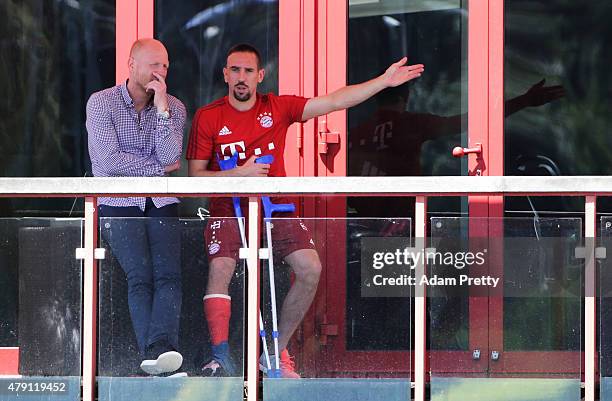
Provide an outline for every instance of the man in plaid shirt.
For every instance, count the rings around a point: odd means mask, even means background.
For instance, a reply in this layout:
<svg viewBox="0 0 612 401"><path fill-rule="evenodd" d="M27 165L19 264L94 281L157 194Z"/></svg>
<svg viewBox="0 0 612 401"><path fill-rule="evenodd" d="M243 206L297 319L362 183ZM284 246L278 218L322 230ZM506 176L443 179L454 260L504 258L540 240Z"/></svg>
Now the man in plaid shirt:
<svg viewBox="0 0 612 401"><path fill-rule="evenodd" d="M180 252L180 233L178 223L178 199L170 197L150 198L139 197L119 198L99 198L102 233L127 276L129 309L140 352L143 358L139 368L152 375L168 374L180 368L183 358L178 351L178 332L182 296ZM143 177L162 176L179 169L186 112L184 105L176 98L168 94L165 81L169 65L168 54L163 44L155 39L140 39L133 44L128 62L129 78L125 83L92 94L87 104L87 125L89 150L94 176L120 176Z"/></svg>

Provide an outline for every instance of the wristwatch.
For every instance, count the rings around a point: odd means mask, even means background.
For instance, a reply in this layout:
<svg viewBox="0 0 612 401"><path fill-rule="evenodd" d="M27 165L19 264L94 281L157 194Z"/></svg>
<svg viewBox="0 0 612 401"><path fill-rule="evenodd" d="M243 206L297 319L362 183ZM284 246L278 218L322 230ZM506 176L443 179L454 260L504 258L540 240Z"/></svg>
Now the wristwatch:
<svg viewBox="0 0 612 401"><path fill-rule="evenodd" d="M160 111L157 112L157 116L164 119L169 119L170 117L170 113L168 109L165 110L160 112Z"/></svg>

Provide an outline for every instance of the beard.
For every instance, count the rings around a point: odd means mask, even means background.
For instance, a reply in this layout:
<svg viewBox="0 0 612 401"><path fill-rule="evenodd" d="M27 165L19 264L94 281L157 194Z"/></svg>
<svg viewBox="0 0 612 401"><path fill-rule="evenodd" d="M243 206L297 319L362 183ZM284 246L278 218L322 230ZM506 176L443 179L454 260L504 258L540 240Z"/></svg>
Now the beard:
<svg viewBox="0 0 612 401"><path fill-rule="evenodd" d="M234 87L233 94L234 98L239 101L242 102L247 102L251 98L252 94L250 93L248 85L244 82L243 81L239 81ZM239 87L240 89L237 88Z"/></svg>

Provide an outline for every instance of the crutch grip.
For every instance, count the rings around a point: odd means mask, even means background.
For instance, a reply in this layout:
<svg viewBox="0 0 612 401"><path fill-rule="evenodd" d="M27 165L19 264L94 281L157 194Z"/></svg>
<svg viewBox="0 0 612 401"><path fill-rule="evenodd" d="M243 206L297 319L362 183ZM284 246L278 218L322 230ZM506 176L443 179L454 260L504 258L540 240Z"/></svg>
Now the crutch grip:
<svg viewBox="0 0 612 401"><path fill-rule="evenodd" d="M291 203L287 204L273 204L269 197L265 196L266 197L262 197L262 202L264 210L264 214L267 219L271 218L273 213L282 212L295 212L295 205Z"/></svg>
<svg viewBox="0 0 612 401"><path fill-rule="evenodd" d="M221 158L218 154L216 155L218 164L220 168L220 170L230 170L234 168L236 168L238 161L238 154L234 153L232 156L227 159L225 159Z"/></svg>
<svg viewBox="0 0 612 401"><path fill-rule="evenodd" d="M274 160L274 156L272 155L263 155L265 156L258 157L255 161L255 163L266 164L272 164Z"/></svg>

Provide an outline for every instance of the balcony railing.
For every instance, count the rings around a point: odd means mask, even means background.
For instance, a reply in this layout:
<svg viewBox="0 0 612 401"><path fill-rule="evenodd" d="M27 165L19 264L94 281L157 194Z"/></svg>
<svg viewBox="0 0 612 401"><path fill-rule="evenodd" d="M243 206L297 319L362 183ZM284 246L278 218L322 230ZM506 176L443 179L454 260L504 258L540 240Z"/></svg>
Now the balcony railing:
<svg viewBox="0 0 612 401"><path fill-rule="evenodd" d="M82 363L83 399L89 401L95 400L97 296L98 286L97 260L100 256L96 250L98 241L97 196L160 196L197 197L238 196L249 198L248 255L247 313L248 317L246 367L248 400L258 400L258 355L259 268L259 252L260 234L257 222L260 215L259 197L268 195L331 196L416 196L414 237L426 238L427 197L470 195L493 196L585 196L584 227L584 238L596 238L596 197L612 195L612 177L592 176L575 176L571 177L346 177L224 178L0 178L0 197L80 197L85 199L84 226L84 245L82 249L84 288ZM584 279L586 290L584 300L585 342L584 376L586 400L595 401L596 334L595 273L595 249L587 249ZM414 374L415 400L425 401L426 365L426 297L414 298ZM416 272L417 277L424 274L424 267L421 263Z"/></svg>

